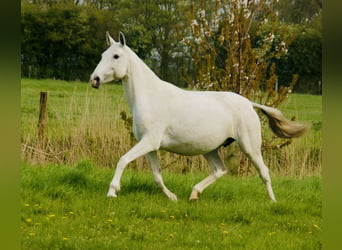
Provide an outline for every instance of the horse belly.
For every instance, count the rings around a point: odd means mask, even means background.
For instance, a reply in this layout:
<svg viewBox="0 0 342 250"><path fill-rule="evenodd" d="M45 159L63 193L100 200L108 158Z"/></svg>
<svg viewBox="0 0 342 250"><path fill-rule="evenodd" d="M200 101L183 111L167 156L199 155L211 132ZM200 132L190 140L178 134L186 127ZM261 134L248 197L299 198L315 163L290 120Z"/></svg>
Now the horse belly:
<svg viewBox="0 0 342 250"><path fill-rule="evenodd" d="M195 126L190 126L188 127L184 124L178 124L181 125L168 130L165 134L162 140L160 148L161 149L171 152L184 155L195 155L204 154L209 152L221 146L225 142L228 137L231 137L232 132L228 125L219 124L216 126L211 126L207 128L199 128Z"/></svg>
<svg viewBox="0 0 342 250"><path fill-rule="evenodd" d="M188 156L204 154L209 152L213 150L211 146L209 145L201 145L189 142L178 142L170 141L167 143L163 143L163 145L161 145L160 149L165 150L169 152L175 153L183 155L190 155Z"/></svg>

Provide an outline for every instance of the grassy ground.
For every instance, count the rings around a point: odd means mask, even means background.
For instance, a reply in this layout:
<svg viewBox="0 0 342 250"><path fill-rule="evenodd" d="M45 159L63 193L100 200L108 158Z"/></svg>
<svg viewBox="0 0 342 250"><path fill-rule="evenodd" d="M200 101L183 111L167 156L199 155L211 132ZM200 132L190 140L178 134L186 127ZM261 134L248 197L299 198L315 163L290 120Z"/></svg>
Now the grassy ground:
<svg viewBox="0 0 342 250"><path fill-rule="evenodd" d="M34 166L22 164L22 211L21 215L22 249L321 249L322 231L322 223L321 178L312 176L301 179L278 177L273 178L273 184L278 203L269 203L263 183L256 177L246 177L240 178L225 176L212 186L205 190L197 203L187 201L193 185L205 177L205 173L177 174L164 171L165 184L177 194L180 200L176 202L169 201L156 186L150 173L130 170L125 172L122 179L122 189L117 199L107 199L105 195L114 170L94 166L88 161L82 161L73 166L57 165Z"/></svg>

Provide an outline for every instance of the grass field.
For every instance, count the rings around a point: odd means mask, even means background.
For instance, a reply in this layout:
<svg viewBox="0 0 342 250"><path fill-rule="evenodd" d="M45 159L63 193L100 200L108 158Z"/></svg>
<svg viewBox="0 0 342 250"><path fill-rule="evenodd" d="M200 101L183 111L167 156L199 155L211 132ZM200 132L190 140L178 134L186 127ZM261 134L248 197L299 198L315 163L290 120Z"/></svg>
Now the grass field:
<svg viewBox="0 0 342 250"><path fill-rule="evenodd" d="M258 177L239 177L225 176L212 186L205 190L197 203L187 201L192 186L205 177L205 173L176 174L164 170L164 177L166 185L179 196L179 202L170 202L153 182L151 174L144 171L127 170L122 177L122 189L117 199L109 199L105 197L113 170L92 165L89 161L82 161L73 166L57 165L34 166L23 164L22 171L21 194L22 200L21 217L22 249L278 249L322 249L322 219L321 178L316 176L306 177L300 180L294 178L280 177L273 178L273 184L278 203L269 203L264 186Z"/></svg>

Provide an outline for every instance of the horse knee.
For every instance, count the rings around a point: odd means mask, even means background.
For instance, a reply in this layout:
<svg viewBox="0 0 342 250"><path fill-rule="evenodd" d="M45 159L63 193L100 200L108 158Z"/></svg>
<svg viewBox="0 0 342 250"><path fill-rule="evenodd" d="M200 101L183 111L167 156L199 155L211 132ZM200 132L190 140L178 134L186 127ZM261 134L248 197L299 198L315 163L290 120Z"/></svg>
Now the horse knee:
<svg viewBox="0 0 342 250"><path fill-rule="evenodd" d="M116 166L116 169L118 169L122 170L128 165L129 161L128 162L124 156L120 158Z"/></svg>

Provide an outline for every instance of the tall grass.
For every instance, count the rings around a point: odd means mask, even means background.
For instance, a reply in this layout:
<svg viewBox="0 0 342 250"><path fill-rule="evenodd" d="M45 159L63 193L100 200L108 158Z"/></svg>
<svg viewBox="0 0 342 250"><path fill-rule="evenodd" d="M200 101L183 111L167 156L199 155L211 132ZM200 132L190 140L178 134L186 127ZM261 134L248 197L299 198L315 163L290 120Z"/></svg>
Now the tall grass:
<svg viewBox="0 0 342 250"><path fill-rule="evenodd" d="M88 159L96 165L114 167L119 159L134 143L127 118L129 113L122 87L118 85L103 85L99 91L92 89L87 83L57 81L53 80L38 80L22 79L22 107L21 127L22 159L33 164L57 163L62 164L74 164L84 159ZM306 95L293 95L280 108L288 118L296 115L297 119L306 121L313 124L308 134L301 138L286 142L282 145L271 145L281 149L264 150L264 160L274 174L303 177L303 176L321 174L321 97ZM208 167L202 156L191 157L181 156L164 152L160 152L161 163L163 168L179 172L208 171ZM40 148L37 138L37 129L39 106L39 91L49 91L48 136L46 148ZM238 175L246 175L255 174L253 167L247 162L243 169L239 168L243 159L235 143L227 148L223 148L220 152L231 174ZM272 136L267 125L264 129L264 141L269 142L263 146L266 147L272 144ZM142 169L148 168L142 157L130 165L135 168ZM127 114L125 120L123 114Z"/></svg>
<svg viewBox="0 0 342 250"><path fill-rule="evenodd" d="M62 164L74 163L86 158L90 159L100 165L107 166L114 165L118 159L129 147L129 141L128 134L121 121L120 116L118 111L127 109L122 100L123 94L120 87L116 86L105 86L99 91L95 91L84 83L70 83L61 81L36 81L24 79L22 83L22 156L27 161L40 164L45 163L64 163ZM39 146L37 139L37 123L39 104L39 91L49 91L48 138L47 145L44 153ZM39 86L40 82L48 83L48 85Z"/></svg>

